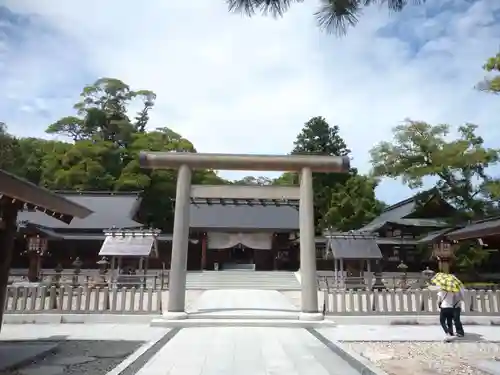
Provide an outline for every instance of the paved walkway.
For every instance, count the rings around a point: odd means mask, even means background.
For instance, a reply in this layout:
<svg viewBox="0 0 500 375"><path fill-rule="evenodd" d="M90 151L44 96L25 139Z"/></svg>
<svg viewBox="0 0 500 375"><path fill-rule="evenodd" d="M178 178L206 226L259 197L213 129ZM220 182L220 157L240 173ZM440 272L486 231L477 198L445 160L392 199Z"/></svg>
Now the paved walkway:
<svg viewBox="0 0 500 375"><path fill-rule="evenodd" d="M110 325L102 324L68 325L40 325L31 330L25 325L6 325L1 334L1 339L42 339L57 336L64 336L70 340L98 339L117 340L136 340L149 341L149 348L142 357L149 357L144 364L139 366L130 374L147 375L158 375L162 374L175 375L234 375L359 375L359 372L338 356L324 340L313 331L299 328L247 327L215 327L175 329L150 328L143 325ZM296 318L298 311L286 297L277 291L267 290L211 290L203 293L194 305L196 313L209 318L218 313L225 317L234 314L241 314L254 318L271 315L275 319L283 319L292 313ZM123 364L121 369L114 370L116 374L127 368L128 364Z"/></svg>
<svg viewBox="0 0 500 375"><path fill-rule="evenodd" d="M311 330L297 328L247 327L214 327L175 329L154 328L139 324L116 325L110 324L52 324L34 326L22 325L5 325L0 335L0 340L40 340L63 337L69 340L102 340L145 341L144 352L148 354L142 364L129 374L148 375L216 375L235 374L264 375L360 375L357 371L340 358L328 342L341 341L389 342L394 341L420 342L425 341L442 341L443 334L438 326L341 325L336 327ZM203 293L193 304L194 313L209 318L215 318L218 314L224 317L237 314L255 318L269 316L282 319L298 313L298 309L282 293L266 290L211 290ZM466 326L466 340L500 342L500 327L488 326ZM123 364L121 371L129 365Z"/></svg>
<svg viewBox="0 0 500 375"><path fill-rule="evenodd" d="M207 327L182 329L139 371L137 375L155 375L159 374L180 375L230 375L234 374L245 375L283 375L358 375L360 374L333 352L310 332L304 329L283 328L237 327ZM203 293L194 306L196 307L195 316L206 318L237 316L244 316L248 318L296 318L299 311L284 295L276 291L266 290L211 290Z"/></svg>
<svg viewBox="0 0 500 375"><path fill-rule="evenodd" d="M148 362L137 374L142 375L157 375L161 374L178 375L269 375L360 375L351 367L305 329L277 328L251 328L219 327L217 328L193 328L183 329Z"/></svg>
<svg viewBox="0 0 500 375"><path fill-rule="evenodd" d="M2 326L2 330L0 334L0 341L23 340L45 340L64 337L68 340L100 340L133 341L142 341L146 342L156 340L166 334L170 330L163 328L157 328L142 324L43 324L33 325L25 324L15 325L7 324Z"/></svg>

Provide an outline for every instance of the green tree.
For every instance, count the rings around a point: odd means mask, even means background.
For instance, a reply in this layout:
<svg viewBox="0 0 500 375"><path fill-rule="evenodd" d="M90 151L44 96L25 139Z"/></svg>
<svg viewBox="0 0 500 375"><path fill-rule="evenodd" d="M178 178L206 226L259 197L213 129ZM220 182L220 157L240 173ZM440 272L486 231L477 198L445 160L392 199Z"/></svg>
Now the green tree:
<svg viewBox="0 0 500 375"><path fill-rule="evenodd" d="M474 239L473 241L469 241L461 242L457 247L454 253L454 258L453 262L454 266L464 273L472 280L477 280L478 274L476 270L488 260L491 254L487 249L485 249L477 243Z"/></svg>
<svg viewBox="0 0 500 375"><path fill-rule="evenodd" d="M98 191L113 190L115 179L112 168L109 168L109 160L113 158L119 160L121 151L112 142L106 141L100 141L82 140L73 145L61 144L55 146L52 153L47 155L42 162L42 167L43 173L41 182L48 188L56 190L77 190Z"/></svg>
<svg viewBox="0 0 500 375"><path fill-rule="evenodd" d="M365 176L355 175L348 179L345 184L338 184L330 190L330 201L326 212L323 219L324 221L322 227L327 228L331 228L337 231L347 231L357 229L368 223L380 214L384 208L384 204L376 199L375 194L375 189L377 185L377 180Z"/></svg>
<svg viewBox="0 0 500 375"><path fill-rule="evenodd" d="M46 132L50 134L57 134L65 136L71 138L75 142L81 140L88 139L92 136L91 132L87 131L85 127L85 122L83 119L73 116L68 116L60 119L47 127Z"/></svg>
<svg viewBox="0 0 500 375"><path fill-rule="evenodd" d="M329 32L333 32L341 35L345 34L348 28L356 25L364 8L373 5L384 5L392 12L399 12L410 2L406 0L319 0L320 5L314 15L320 28ZM230 11L242 13L251 16L258 12L275 16L281 16L295 3L300 3L304 0L226 0L228 4ZM422 4L426 0L414 0L412 4Z"/></svg>
<svg viewBox="0 0 500 375"><path fill-rule="evenodd" d="M19 155L19 147L17 139L8 133L7 126L4 122L0 122L0 169L7 171L12 173L19 174L19 165L18 161Z"/></svg>
<svg viewBox="0 0 500 375"><path fill-rule="evenodd" d="M349 173L313 173L316 230L320 232L325 228L335 228L339 230L356 229L380 212L381 203L375 199L374 190L376 186L375 180L366 178L357 174L357 170L353 168ZM339 134L339 129L338 125L330 126L323 117L313 117L306 123L294 142L293 154L341 156L347 156L351 153L345 142ZM275 185L298 185L299 177L296 173L288 172L283 174L271 182ZM359 201L346 203L350 198ZM364 211L356 212L357 208Z"/></svg>
<svg viewBox="0 0 500 375"><path fill-rule="evenodd" d="M169 231L173 222L173 206L176 184L176 170L144 170L140 168L138 158L139 152L145 150L171 152L196 152L194 145L188 140L168 127L162 127L152 131L148 131L150 112L153 108L156 96L152 91L146 90L133 91L124 81L112 78L102 78L84 88L80 96L80 101L74 105L77 114L64 117L48 126L47 133L62 135L71 139L72 143L30 138L17 139L8 134L4 125L0 125L0 165L33 182L55 190L119 191L142 191L143 202L138 218L147 225ZM229 182L221 178L212 170L194 170L192 180L194 184L225 184ZM128 116L137 105L141 106L132 119Z"/></svg>
<svg viewBox="0 0 500 375"><path fill-rule="evenodd" d="M279 177L274 179L272 182L273 185L282 185L287 186L294 185L298 185L299 183L297 174L292 172L285 172Z"/></svg>
<svg viewBox="0 0 500 375"><path fill-rule="evenodd" d="M500 94L500 53L497 53L496 55L488 59L482 68L489 74L485 79L477 85L478 89L487 93ZM497 178L492 178L484 184L484 193L491 201L497 211L500 211L500 178L496 177Z"/></svg>
<svg viewBox="0 0 500 375"><path fill-rule="evenodd" d="M339 127L335 125L331 127L323 117L313 117L306 123L294 142L294 147L291 154L342 156L347 156L350 152L345 142L339 134ZM315 222L319 231L322 228L324 223L323 217L328 208L331 198L331 189L346 183L350 176L349 174L327 173L313 173L313 181L315 205ZM298 176L294 180L299 181ZM353 175L357 172L353 170Z"/></svg>
<svg viewBox="0 0 500 375"><path fill-rule="evenodd" d="M55 176L45 169L45 164L48 160L65 155L65 153L70 151L73 145L65 142L35 138L29 137L31 138L18 138L19 159L22 163L22 167L18 169L18 175L26 179L35 184L45 186L51 186ZM57 172L56 168L52 172L53 173Z"/></svg>
<svg viewBox="0 0 500 375"><path fill-rule="evenodd" d="M62 142L33 138L17 138L11 135L7 132L7 128L5 124L0 123L0 168L36 184L41 184L43 171L42 166L43 159L52 153L53 146L63 144Z"/></svg>
<svg viewBox="0 0 500 375"><path fill-rule="evenodd" d="M114 186L115 190L134 191L142 191L143 202L139 216L142 222L153 227L170 231L173 224L173 213L177 174L176 170L145 170L140 168L138 155L140 151L146 150L150 151L177 152L196 152L193 144L188 140L169 128L163 127L151 132L137 132L132 135L132 139L123 156L124 164L121 173ZM192 179L193 184L221 184L227 182L210 170L195 170Z"/></svg>
<svg viewBox="0 0 500 375"><path fill-rule="evenodd" d="M85 87L80 95L81 100L74 105L78 115L65 117L50 125L47 129L47 133L64 135L71 137L73 141L86 140L97 138L105 141L109 141L121 146L126 146L130 140L134 132L144 132L149 120L149 112L153 107L156 96L152 91L146 90L133 91L128 85L119 79L111 78L101 78L92 84ZM131 121L128 115L130 104L138 100L142 101L142 106L135 116L135 121Z"/></svg>
<svg viewBox="0 0 500 375"><path fill-rule="evenodd" d="M318 116L312 118L306 123L294 142L294 146L292 154L307 154L339 156L344 156L349 155L351 151L347 147L346 143L339 134L339 127L336 125L330 126L326 120L322 117Z"/></svg>
<svg viewBox="0 0 500 375"><path fill-rule="evenodd" d="M483 65L483 69L488 73L490 73L489 76L485 77L483 81L478 84L477 87L479 90L484 91L489 93L500 94L500 53L498 53L493 57L489 58L485 64Z"/></svg>
<svg viewBox="0 0 500 375"><path fill-rule="evenodd" d="M238 185L245 185L266 186L271 185L273 184L273 180L271 178L263 176L256 177L254 176L246 176L242 178L243 179L233 181L233 184Z"/></svg>
<svg viewBox="0 0 500 375"><path fill-rule="evenodd" d="M381 142L370 151L374 177L401 178L403 182L411 188L418 188L423 186L425 176L437 178L436 186L444 197L457 208L473 216L483 216L491 210L491 205L484 195L492 180L486 173L487 168L498 162L500 154L498 149L485 148L483 139L475 134L476 125L466 124L458 128L458 139L449 140L450 126L445 124L431 125L424 122L407 120L405 124L398 126L393 130L394 138L392 142Z"/></svg>
<svg viewBox="0 0 500 375"><path fill-rule="evenodd" d="M173 200L175 196L176 182L176 170L144 170L140 168L138 155L140 151L146 150L153 151L182 151L195 152L194 146L190 142L168 128L160 128L155 131L149 132L139 132L133 133L128 147L124 150L123 165L120 176L115 183L115 189L126 191L142 191L142 206L138 216L142 222L153 227L165 230L169 230L173 224Z"/></svg>

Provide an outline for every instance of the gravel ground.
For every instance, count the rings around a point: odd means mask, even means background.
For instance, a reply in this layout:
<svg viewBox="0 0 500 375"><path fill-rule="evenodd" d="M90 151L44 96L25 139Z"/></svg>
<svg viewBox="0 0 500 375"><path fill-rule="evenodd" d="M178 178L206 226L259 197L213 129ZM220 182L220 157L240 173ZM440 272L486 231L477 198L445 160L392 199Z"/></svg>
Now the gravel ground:
<svg viewBox="0 0 500 375"><path fill-rule="evenodd" d="M496 343L482 342L463 342L458 341L449 343L441 342L355 342L344 343L345 346L364 356L391 375L491 375L471 366L475 361L488 360L500 360L500 345Z"/></svg>
<svg viewBox="0 0 500 375"><path fill-rule="evenodd" d="M56 352L18 369L10 371L0 371L0 375L24 375L24 370L50 366L62 366L64 369L63 375L104 375L109 372L143 344L142 342L126 341L91 341L69 340L60 342ZM75 357L91 357L88 363L61 365L61 361L69 361Z"/></svg>

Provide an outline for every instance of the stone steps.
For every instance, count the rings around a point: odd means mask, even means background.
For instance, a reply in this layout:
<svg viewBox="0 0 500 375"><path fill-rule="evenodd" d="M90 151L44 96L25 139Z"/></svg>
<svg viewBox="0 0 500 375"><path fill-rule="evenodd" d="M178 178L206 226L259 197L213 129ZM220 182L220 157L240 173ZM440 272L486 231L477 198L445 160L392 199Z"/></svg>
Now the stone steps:
<svg viewBox="0 0 500 375"><path fill-rule="evenodd" d="M278 319L274 318L270 319L236 319L232 318L224 319L179 319L179 320L164 318L156 318L151 321L150 327L175 328L226 327L271 327L276 328L280 327L285 328L299 328L314 329L335 327L337 325L332 321L327 320L317 321L311 321L295 319Z"/></svg>
<svg viewBox="0 0 500 375"><path fill-rule="evenodd" d="M262 271L238 270L228 270L226 271L215 271L193 272L188 272L186 282L186 288L199 290L222 289L252 289L275 290L300 290L300 284L295 276L293 272L284 272L278 271L274 272Z"/></svg>

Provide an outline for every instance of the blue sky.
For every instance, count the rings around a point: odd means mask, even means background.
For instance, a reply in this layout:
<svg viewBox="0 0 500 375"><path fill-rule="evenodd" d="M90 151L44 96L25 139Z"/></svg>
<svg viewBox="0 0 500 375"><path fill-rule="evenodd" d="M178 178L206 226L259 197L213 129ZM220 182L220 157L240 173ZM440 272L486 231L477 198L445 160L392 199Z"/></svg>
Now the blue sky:
<svg viewBox="0 0 500 375"><path fill-rule="evenodd" d="M126 0L71 0L4 0L0 12L0 120L7 123L11 132L24 136L43 136L47 125L62 116L72 114L72 106L83 86L103 76L120 78L135 88L151 89L159 95L151 120L152 127L168 126L190 139L200 152L261 153L288 153L304 122L314 116L322 115L332 124L339 124L342 135L353 152L354 163L363 173L369 170L369 149L379 141L391 139L391 129L406 118L436 123L446 122L457 126L466 122L476 123L490 146L500 146L498 98L473 90L475 83L485 77L481 67L485 59L498 51L500 34L500 2L493 0L429 0L426 6L410 6L403 13L391 14L384 8L373 7L366 10L358 26L342 39L319 32L312 15L318 4L313 0L297 5L282 19L255 17L250 19L228 13L224 0L153 0L143 3ZM406 198L412 192L396 181L384 181L377 191L378 197L390 203ZM246 174L222 172L224 177L237 178Z"/></svg>

